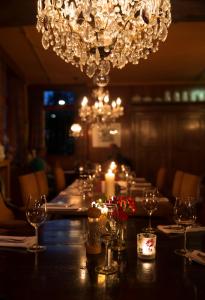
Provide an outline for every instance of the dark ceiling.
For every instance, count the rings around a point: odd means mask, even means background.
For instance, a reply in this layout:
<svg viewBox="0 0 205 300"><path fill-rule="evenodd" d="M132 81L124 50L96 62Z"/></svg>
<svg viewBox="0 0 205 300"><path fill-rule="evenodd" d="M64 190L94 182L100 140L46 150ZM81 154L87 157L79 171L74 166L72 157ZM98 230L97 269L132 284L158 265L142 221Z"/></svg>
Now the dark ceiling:
<svg viewBox="0 0 205 300"><path fill-rule="evenodd" d="M158 52L150 56L148 60L139 62L139 65L129 65L121 70L115 69L111 71L110 78L111 84L129 85L143 83L166 82L205 82L205 0L171 0L172 8L172 17L173 21L170 27L168 37L165 43L161 43ZM0 49L3 54L13 66L22 76L28 84L71 84L75 83L79 84L84 83L90 84L91 80L77 69L66 63L54 54L52 50L45 51L41 45L41 37L35 28L36 18L36 10L37 0L11 0L9 1L1 1L0 12Z"/></svg>

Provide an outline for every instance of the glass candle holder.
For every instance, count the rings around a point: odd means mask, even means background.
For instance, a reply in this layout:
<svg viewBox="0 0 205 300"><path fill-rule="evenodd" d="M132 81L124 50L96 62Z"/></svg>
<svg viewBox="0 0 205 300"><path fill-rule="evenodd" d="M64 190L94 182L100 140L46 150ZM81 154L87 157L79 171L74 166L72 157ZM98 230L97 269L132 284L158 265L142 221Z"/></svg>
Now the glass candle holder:
<svg viewBox="0 0 205 300"><path fill-rule="evenodd" d="M140 259L149 260L155 259L156 255L156 238L157 238L155 234L147 233L139 233L141 234L137 234L137 254Z"/></svg>

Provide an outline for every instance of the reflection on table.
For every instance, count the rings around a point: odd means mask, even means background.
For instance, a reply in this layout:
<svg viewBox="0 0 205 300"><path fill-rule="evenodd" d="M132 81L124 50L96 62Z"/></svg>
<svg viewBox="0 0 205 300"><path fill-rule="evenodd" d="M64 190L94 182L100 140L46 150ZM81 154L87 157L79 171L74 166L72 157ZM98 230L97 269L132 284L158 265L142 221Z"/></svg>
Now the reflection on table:
<svg viewBox="0 0 205 300"><path fill-rule="evenodd" d="M1 248L0 255L1 266L0 279L1 283L0 288L0 299L20 299L24 300L43 299L74 299L78 300L83 299L130 299L161 299L179 300L183 299L190 300L204 300L205 292L204 280L205 274L205 267L194 262L190 263L183 258L174 254L174 249L181 247L184 238L180 235L171 237L162 233L157 233L157 248L156 259L149 261L140 260L137 256L136 236L145 225L147 221L143 218L130 218L128 222L128 228L127 249L122 255L114 254L113 258L118 266L118 272L113 275L106 276L95 273L95 267L103 262L104 254L104 249L100 255L86 255L83 236L82 234L86 227L86 217L49 221L41 228L41 243L47 246L47 250L39 254L29 253L25 250L12 249L12 250ZM203 232L199 235L190 235L188 240L189 246L205 250L205 237ZM154 225L166 223L166 219L160 218L154 220Z"/></svg>

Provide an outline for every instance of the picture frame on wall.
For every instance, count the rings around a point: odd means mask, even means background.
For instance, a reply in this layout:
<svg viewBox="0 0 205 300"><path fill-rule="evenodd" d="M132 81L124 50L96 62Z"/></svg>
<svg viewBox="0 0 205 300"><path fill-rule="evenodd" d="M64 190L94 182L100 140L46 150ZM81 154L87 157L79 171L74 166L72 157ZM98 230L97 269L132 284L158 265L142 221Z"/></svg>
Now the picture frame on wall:
<svg viewBox="0 0 205 300"><path fill-rule="evenodd" d="M114 144L113 143L120 147L121 145L121 124L119 123L114 123L109 126L103 125L105 126L100 126L96 124L92 126L92 146L95 148L106 148L110 146L110 144Z"/></svg>

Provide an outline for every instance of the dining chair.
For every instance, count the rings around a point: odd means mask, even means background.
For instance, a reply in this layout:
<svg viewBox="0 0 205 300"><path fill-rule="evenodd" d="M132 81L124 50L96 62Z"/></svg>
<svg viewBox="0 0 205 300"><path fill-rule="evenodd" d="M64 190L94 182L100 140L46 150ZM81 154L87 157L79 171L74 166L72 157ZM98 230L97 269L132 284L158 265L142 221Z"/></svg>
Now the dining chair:
<svg viewBox="0 0 205 300"><path fill-rule="evenodd" d="M22 203L25 207L26 206L28 198L29 194L30 195L34 198L39 197L40 195L39 189L36 177L34 173L30 173L28 174L22 175L18 177L19 181L21 194L22 199Z"/></svg>
<svg viewBox="0 0 205 300"><path fill-rule="evenodd" d="M12 210L8 208L4 202L3 197L0 193L0 225L1 223L6 221L7 222L15 219L15 215L12 211Z"/></svg>
<svg viewBox="0 0 205 300"><path fill-rule="evenodd" d="M48 196L49 192L49 189L47 176L45 171L36 171L38 172L34 172L34 173L36 180L38 188L40 195L43 195Z"/></svg>
<svg viewBox="0 0 205 300"><path fill-rule="evenodd" d="M172 196L174 197L178 197L180 196L181 184L183 179L184 173L183 171L179 170L177 170L174 175L172 186Z"/></svg>
<svg viewBox="0 0 205 300"><path fill-rule="evenodd" d="M10 207L9 208L5 202L3 195L0 192L0 228L14 230L20 228L18 229L25 230L22 232L26 233L31 234L31 231L30 226L26 220L25 214L20 217L22 218L19 218L16 214L14 209L13 211Z"/></svg>
<svg viewBox="0 0 205 300"><path fill-rule="evenodd" d="M182 197L189 196L193 197L195 199L197 198L199 189L200 177L196 175L188 173L184 173L181 184L180 192L180 196Z"/></svg>
<svg viewBox="0 0 205 300"><path fill-rule="evenodd" d="M155 186L159 189L157 190L162 191L165 185L166 176L167 172L167 169L164 167L160 167L157 172Z"/></svg>
<svg viewBox="0 0 205 300"><path fill-rule="evenodd" d="M56 191L59 192L66 188L66 183L65 174L63 168L59 166L56 167L55 166L53 171L54 175L54 179L55 181Z"/></svg>

